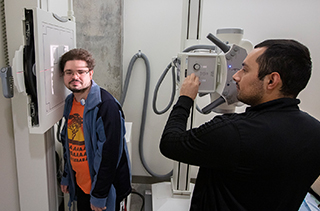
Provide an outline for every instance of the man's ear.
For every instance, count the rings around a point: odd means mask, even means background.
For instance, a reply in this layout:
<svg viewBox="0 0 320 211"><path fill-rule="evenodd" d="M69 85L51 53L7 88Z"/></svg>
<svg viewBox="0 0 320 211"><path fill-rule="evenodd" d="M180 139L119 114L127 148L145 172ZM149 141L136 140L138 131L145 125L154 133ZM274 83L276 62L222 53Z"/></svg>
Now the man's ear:
<svg viewBox="0 0 320 211"><path fill-rule="evenodd" d="M90 69L89 74L91 78L92 79L94 71L92 69L91 71Z"/></svg>
<svg viewBox="0 0 320 211"><path fill-rule="evenodd" d="M267 83L267 88L271 90L271 89L275 89L275 88L279 87L279 90L282 86L282 80L278 72L272 72L271 74L267 75L268 85Z"/></svg>

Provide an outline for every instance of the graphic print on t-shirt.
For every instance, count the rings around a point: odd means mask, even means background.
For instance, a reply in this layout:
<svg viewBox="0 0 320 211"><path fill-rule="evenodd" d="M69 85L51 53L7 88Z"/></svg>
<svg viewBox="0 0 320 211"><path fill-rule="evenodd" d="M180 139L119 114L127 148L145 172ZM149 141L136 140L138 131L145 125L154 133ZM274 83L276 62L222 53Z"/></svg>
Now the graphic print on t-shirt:
<svg viewBox="0 0 320 211"><path fill-rule="evenodd" d="M70 123L68 127L68 137L70 137L69 141L70 159L74 162L82 162L87 160L86 153L84 138L82 130L82 125L83 121L82 117L78 114L77 113L69 116Z"/></svg>
<svg viewBox="0 0 320 211"><path fill-rule="evenodd" d="M69 117L68 122L68 138L69 144L70 160L72 168L75 172L76 180L79 187L87 194L89 194L91 189L91 180L87 158L85 143L83 129L83 115L84 107L78 102L74 101Z"/></svg>

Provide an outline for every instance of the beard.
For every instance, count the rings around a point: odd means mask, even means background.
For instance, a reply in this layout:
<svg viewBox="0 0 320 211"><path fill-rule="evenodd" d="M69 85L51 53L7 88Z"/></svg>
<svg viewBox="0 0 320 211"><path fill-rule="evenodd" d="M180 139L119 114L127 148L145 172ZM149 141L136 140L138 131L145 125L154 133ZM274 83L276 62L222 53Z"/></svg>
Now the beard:
<svg viewBox="0 0 320 211"><path fill-rule="evenodd" d="M77 81L81 83L81 82L77 80L73 80L70 82L69 83L68 89L72 92L75 93L83 93L87 90L88 90L90 86L89 86L82 88L78 89L80 88L72 88L72 86L70 84L75 81Z"/></svg>
<svg viewBox="0 0 320 211"><path fill-rule="evenodd" d="M260 104L262 97L261 95L247 96L238 95L238 100L248 105L253 106Z"/></svg>
<svg viewBox="0 0 320 211"><path fill-rule="evenodd" d="M252 84L251 89L250 91L247 90L246 92L239 90L237 96L238 100L248 105L253 106L260 104L264 94L263 85L263 83L259 82Z"/></svg>
<svg viewBox="0 0 320 211"><path fill-rule="evenodd" d="M83 93L90 87L88 87L81 89L71 88L70 86L69 90L74 93Z"/></svg>

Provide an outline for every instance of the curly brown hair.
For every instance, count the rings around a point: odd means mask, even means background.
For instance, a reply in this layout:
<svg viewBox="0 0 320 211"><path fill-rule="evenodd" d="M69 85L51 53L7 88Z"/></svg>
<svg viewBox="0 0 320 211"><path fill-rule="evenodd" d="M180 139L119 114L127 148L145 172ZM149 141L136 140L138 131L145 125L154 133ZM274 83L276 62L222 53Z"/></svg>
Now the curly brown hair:
<svg viewBox="0 0 320 211"><path fill-rule="evenodd" d="M93 70L95 66L95 61L91 53L84 49L80 48L76 48L67 52L61 56L59 63L59 67L61 72L63 73L66 62L72 60L81 60L86 62L89 69L89 70Z"/></svg>

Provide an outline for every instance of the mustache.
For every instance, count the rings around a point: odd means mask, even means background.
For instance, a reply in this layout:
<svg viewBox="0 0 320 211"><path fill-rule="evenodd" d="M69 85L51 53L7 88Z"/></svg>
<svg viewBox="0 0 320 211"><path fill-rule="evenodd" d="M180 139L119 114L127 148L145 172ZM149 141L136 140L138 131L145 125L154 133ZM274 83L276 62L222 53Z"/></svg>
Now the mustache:
<svg viewBox="0 0 320 211"><path fill-rule="evenodd" d="M69 84L73 82L77 82L81 83L81 81L76 79L74 79L70 81Z"/></svg>

